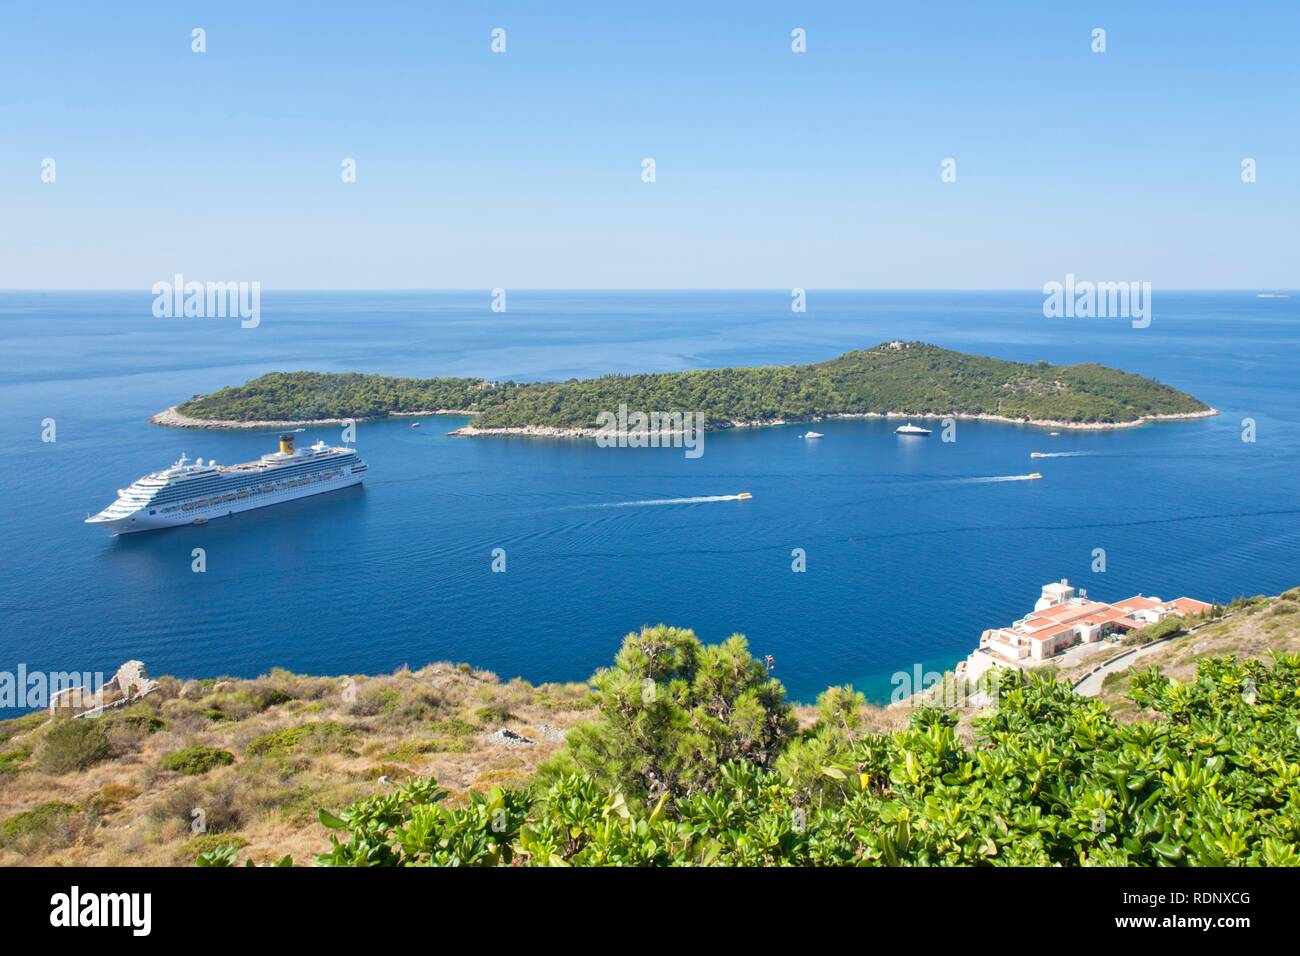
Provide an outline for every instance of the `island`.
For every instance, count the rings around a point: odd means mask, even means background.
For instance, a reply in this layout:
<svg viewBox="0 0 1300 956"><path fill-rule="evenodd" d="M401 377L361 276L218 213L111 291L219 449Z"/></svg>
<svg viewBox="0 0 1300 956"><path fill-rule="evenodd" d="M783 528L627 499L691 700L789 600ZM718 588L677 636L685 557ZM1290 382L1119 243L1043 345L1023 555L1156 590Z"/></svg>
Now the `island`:
<svg viewBox="0 0 1300 956"><path fill-rule="evenodd" d="M395 416L440 414L472 416L474 422L454 432L463 435L518 434L571 437L596 436L600 413L616 412L621 404L632 410L699 413L710 430L853 417L976 418L1060 428L1120 428L1157 420L1205 417L1218 412L1192 396L1149 378L1096 364L1021 363L957 352L924 343L893 341L814 364L711 369L528 383L500 382L471 378L406 378L355 373L279 372L193 398L151 418L153 424L207 428L262 428L372 420Z"/></svg>

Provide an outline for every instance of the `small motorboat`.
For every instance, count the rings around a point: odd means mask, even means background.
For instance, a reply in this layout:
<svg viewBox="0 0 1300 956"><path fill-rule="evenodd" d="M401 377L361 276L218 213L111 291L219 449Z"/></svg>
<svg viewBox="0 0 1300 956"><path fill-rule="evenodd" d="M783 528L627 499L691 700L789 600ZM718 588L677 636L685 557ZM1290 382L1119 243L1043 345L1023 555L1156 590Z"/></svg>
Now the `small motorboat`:
<svg viewBox="0 0 1300 956"><path fill-rule="evenodd" d="M1035 451L1030 454L1030 458L1040 458L1045 457L1045 454L1040 452Z"/></svg>
<svg viewBox="0 0 1300 956"><path fill-rule="evenodd" d="M1042 478L1042 475L1039 473L1032 473L1027 476L1028 480L1033 480Z"/></svg>
<svg viewBox="0 0 1300 956"><path fill-rule="evenodd" d="M819 433L814 431L810 431L799 437L806 439L819 439L824 437L823 433Z"/></svg>
<svg viewBox="0 0 1300 956"><path fill-rule="evenodd" d="M420 428L422 423L418 422L416 422L411 424L410 428Z"/></svg>
<svg viewBox="0 0 1300 956"><path fill-rule="evenodd" d="M1053 432L1049 432L1049 437L1059 437L1061 433L1058 431L1051 431Z"/></svg>
<svg viewBox="0 0 1300 956"><path fill-rule="evenodd" d="M739 494L738 493L737 498L741 500L746 500L752 498L752 494L748 492L743 492Z"/></svg>
<svg viewBox="0 0 1300 956"><path fill-rule="evenodd" d="M915 426L910 423L900 426L894 431L898 435L921 436L926 436L932 434L931 430L919 426Z"/></svg>

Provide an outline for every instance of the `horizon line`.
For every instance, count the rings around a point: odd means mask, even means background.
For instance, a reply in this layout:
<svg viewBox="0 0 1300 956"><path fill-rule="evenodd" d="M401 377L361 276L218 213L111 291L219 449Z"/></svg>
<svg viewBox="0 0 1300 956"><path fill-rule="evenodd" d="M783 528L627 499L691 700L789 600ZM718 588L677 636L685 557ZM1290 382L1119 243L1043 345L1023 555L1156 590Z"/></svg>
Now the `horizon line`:
<svg viewBox="0 0 1300 956"><path fill-rule="evenodd" d="M417 293L440 292L475 293L492 292L494 288L502 288L509 292L589 292L670 293L679 292L702 293L779 293L788 295L794 287L693 287L574 286L424 287L262 287L262 291L278 293ZM796 288L819 292L898 292L919 293L976 292L980 293L1017 292L1043 294L1042 289L1035 287L898 287L808 286ZM144 295L154 294L149 287L106 287L84 288L49 287L14 287L0 286L0 293L136 293ZM1300 287L1274 286L1215 286L1211 287L1181 286L1165 288L1163 292L1222 292L1227 293L1300 292ZM207 281L259 281L255 280L202 280ZM1110 280L1083 280L1097 282Z"/></svg>

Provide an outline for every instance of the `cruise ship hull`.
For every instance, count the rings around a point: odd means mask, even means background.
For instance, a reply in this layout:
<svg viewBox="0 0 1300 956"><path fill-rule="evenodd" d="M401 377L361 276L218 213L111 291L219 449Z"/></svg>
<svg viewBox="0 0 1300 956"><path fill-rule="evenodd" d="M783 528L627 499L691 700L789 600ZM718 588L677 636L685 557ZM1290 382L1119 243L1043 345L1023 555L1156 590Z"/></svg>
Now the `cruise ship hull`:
<svg viewBox="0 0 1300 956"><path fill-rule="evenodd" d="M290 488L247 499L238 499L185 512L149 515L147 509L116 519L101 519L97 516L87 519L87 523L97 524L116 535L166 529L188 525L200 525L215 519L362 484L362 475L343 475L338 478L296 488Z"/></svg>
<svg viewBox="0 0 1300 956"><path fill-rule="evenodd" d="M261 456L260 460L224 467L197 459L191 464L184 454L171 468L145 475L118 493L117 499L102 511L86 519L86 523L100 525L113 534L137 533L206 522L210 520L362 484L368 467L350 447L329 448L322 440L309 449L297 450L294 433L280 435L280 451Z"/></svg>

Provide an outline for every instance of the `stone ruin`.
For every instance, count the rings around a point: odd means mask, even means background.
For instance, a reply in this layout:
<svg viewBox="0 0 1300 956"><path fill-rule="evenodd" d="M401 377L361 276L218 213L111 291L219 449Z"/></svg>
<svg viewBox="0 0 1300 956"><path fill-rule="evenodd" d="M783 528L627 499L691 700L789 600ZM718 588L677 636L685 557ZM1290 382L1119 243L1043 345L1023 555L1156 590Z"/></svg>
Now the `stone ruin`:
<svg viewBox="0 0 1300 956"><path fill-rule="evenodd" d="M97 716L105 710L123 706L156 690L158 686L157 681L149 677L144 663L137 660L130 660L121 665L110 679L97 691L83 687L71 687L60 690L50 698L51 715L76 717Z"/></svg>

